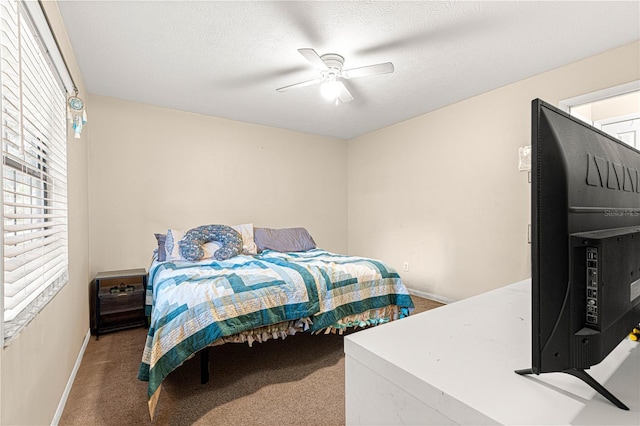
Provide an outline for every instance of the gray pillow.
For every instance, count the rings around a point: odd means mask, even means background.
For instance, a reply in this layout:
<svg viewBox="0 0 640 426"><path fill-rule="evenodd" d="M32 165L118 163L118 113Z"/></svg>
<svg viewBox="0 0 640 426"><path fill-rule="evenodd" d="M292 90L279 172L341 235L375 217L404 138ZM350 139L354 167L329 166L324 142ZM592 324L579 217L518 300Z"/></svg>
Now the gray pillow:
<svg viewBox="0 0 640 426"><path fill-rule="evenodd" d="M306 229L301 227L294 228L273 229L269 228L254 228L254 239L259 251L269 249L281 252L293 252L308 251L317 247L313 239Z"/></svg>
<svg viewBox="0 0 640 426"><path fill-rule="evenodd" d="M166 261L166 252L165 248L166 234L156 234L158 233L154 234L157 240L158 246L158 261L162 262Z"/></svg>

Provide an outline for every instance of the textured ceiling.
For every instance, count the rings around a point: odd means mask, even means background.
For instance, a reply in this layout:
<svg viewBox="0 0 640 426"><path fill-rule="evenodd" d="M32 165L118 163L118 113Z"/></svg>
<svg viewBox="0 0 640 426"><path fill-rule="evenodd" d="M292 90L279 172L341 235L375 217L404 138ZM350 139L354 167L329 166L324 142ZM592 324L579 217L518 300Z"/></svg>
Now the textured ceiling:
<svg viewBox="0 0 640 426"><path fill-rule="evenodd" d="M372 2L368 1L291 1L285 2L247 1L59 1L59 6L89 93L258 124L347 139L432 111L447 105L640 39L640 2L584 1L557 2L429 1ZM395 65L395 73L350 79L346 83L355 100L336 106L320 96L317 85L280 93L274 89L317 77L315 69L296 51L300 48L314 48L319 54L338 53L345 57L345 69L390 61Z"/></svg>

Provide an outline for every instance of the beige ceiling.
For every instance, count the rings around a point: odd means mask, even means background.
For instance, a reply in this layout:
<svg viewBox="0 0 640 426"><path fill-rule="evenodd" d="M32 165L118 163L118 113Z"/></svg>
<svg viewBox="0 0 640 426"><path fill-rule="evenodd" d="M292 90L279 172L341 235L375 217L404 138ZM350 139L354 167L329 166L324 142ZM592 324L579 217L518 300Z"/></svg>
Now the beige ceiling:
<svg viewBox="0 0 640 426"><path fill-rule="evenodd" d="M338 1L294 1L282 2L260 1L59 1L59 6L89 93L280 128L347 139L432 111L447 105L640 39L640 1L538 1L534 2L452 1ZM395 73L350 79L346 83L355 100L337 106L321 97L317 85L280 93L274 89L317 77L317 71L296 50L300 48L313 48L320 54L337 53L345 57L345 69L390 61L395 65Z"/></svg>

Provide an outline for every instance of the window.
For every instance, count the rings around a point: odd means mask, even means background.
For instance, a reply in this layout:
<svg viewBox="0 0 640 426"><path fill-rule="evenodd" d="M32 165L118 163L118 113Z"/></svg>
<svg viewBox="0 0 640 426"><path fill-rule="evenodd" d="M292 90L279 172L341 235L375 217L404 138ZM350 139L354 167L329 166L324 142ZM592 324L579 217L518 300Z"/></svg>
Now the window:
<svg viewBox="0 0 640 426"><path fill-rule="evenodd" d="M43 48L41 33L34 25L29 12L23 3L12 0L0 0L0 78L2 130L2 231L3 325L4 345L8 344L19 332L55 295L68 279L66 115L66 95L60 77L47 53L50 48Z"/></svg>

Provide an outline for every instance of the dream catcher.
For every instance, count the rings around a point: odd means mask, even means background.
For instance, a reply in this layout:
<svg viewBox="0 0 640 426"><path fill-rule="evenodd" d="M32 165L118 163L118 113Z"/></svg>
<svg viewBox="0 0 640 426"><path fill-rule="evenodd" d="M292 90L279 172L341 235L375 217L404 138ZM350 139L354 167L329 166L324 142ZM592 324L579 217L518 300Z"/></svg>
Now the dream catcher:
<svg viewBox="0 0 640 426"><path fill-rule="evenodd" d="M85 111L83 100L78 97L78 92L76 88L74 95L69 97L67 102L69 109L69 120L72 125L74 132L74 138L80 138L83 127L87 121L86 109Z"/></svg>

